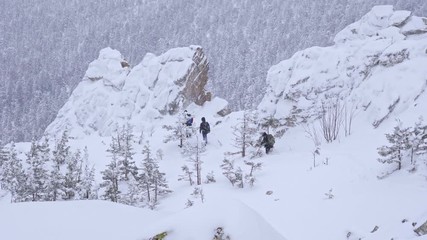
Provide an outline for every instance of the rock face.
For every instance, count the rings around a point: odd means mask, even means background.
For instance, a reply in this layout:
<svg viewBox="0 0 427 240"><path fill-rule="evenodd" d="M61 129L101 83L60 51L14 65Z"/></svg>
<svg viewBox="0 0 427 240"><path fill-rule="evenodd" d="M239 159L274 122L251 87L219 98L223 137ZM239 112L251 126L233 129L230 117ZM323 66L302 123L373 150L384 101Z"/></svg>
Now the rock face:
<svg viewBox="0 0 427 240"><path fill-rule="evenodd" d="M272 115L278 118L286 118L292 116L300 121L308 121L318 117L323 105L340 103L344 107L367 113L363 115L374 127L378 127L385 119L395 116L409 109L420 114L426 114L422 109L425 105L427 81L427 68L425 64L427 60L427 22L425 18L413 16L407 11L394 11L392 6L376 6L360 20L350 25L337 34L334 40L336 45L328 47L314 47L296 53L293 57L270 68L267 77L267 91L258 109L266 115Z"/></svg>
<svg viewBox="0 0 427 240"><path fill-rule="evenodd" d="M99 58L91 62L82 81L73 92L69 100L59 112L56 119L46 128L46 133L55 135L67 129L70 131L71 136L77 137L97 133L102 136L108 135L119 126L130 124L136 126L148 121L153 121L167 115L172 115L191 104L202 105L207 101L211 101L211 95L204 89L208 79L207 75L209 67L208 61L201 47L195 46L172 49L159 56L147 53L141 63L132 68L118 51L110 48L100 50Z"/></svg>
<svg viewBox="0 0 427 240"><path fill-rule="evenodd" d="M426 235L427 233L427 221L425 222L423 222L425 223L415 229L414 232L416 232L419 236Z"/></svg>

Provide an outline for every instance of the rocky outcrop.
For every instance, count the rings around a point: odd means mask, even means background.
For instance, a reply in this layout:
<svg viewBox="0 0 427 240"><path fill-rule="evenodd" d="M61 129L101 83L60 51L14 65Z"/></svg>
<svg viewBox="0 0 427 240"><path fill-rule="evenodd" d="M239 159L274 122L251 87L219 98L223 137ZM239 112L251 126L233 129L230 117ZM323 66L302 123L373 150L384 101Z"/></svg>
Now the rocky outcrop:
<svg viewBox="0 0 427 240"><path fill-rule="evenodd" d="M329 47L313 47L296 53L290 58L270 68L267 75L267 88L266 93L258 108L263 114L280 118L287 118L291 117L301 122L313 120L321 116L323 108L338 102L347 110L352 109L358 112L358 117L363 116L376 128L386 119L393 119L398 115L410 108L417 112L422 113L423 101L418 96L425 85L425 76L427 76L427 68L423 67L427 59L425 52L427 48L427 34L422 34L426 29L425 18L413 16L410 11L395 11L392 6L376 6L358 21L350 25L337 34L334 40L335 44Z"/></svg>
<svg viewBox="0 0 427 240"><path fill-rule="evenodd" d="M414 232L418 234L419 236L426 235L427 233L427 221L425 222L414 230Z"/></svg>
<svg viewBox="0 0 427 240"><path fill-rule="evenodd" d="M70 130L70 135L75 137L97 133L102 136L108 135L118 126L129 124L142 131L143 123L155 121L162 118L166 115L172 115L193 103L200 106L211 99L211 94L205 91L205 87L208 81L208 75L209 63L200 45L173 49L159 56L147 53L141 63L131 68L130 64L126 61L119 51L107 48L101 50L98 59L90 63L82 82L74 90L69 100L60 110L55 120L48 127L45 133L55 135L66 129Z"/></svg>
<svg viewBox="0 0 427 240"><path fill-rule="evenodd" d="M205 87L208 81L208 76L209 64L207 59L200 47L196 47L196 50L193 57L193 61L194 63L185 77L185 87L182 93L184 95L185 103L187 104L193 102L198 105L203 105L207 101L211 101L211 94L205 91Z"/></svg>

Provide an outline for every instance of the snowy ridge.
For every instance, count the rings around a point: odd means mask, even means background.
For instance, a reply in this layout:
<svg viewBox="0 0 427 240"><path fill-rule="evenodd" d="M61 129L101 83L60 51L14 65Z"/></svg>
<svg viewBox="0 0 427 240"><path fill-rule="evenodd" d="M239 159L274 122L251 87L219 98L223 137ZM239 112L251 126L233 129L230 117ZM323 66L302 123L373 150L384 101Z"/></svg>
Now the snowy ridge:
<svg viewBox="0 0 427 240"><path fill-rule="evenodd" d="M210 100L210 94L205 92L204 86L206 85L208 65L207 59L199 45L172 49L159 56L147 53L141 63L131 68L119 51L107 48L100 51L99 58L91 63L82 81L73 92L69 100L61 109L56 118L47 128L46 133L56 135L68 128L72 137L81 137L95 133L107 137L114 129L128 123L139 128L134 131L143 131L141 122L149 123L161 118L166 114L173 114L193 103L201 105L206 101Z"/></svg>
<svg viewBox="0 0 427 240"><path fill-rule="evenodd" d="M96 166L96 182L102 182L101 172L112 157L108 150L112 140L109 134L116 124L131 123L136 131L144 130L144 139L150 142L154 152L161 149L164 153L158 162L168 181L172 193L161 200L154 211L102 201L37 202L9 204L9 195L0 200L0 211L5 217L0 217L0 238L26 240L30 238L37 240L63 239L146 240L158 234L167 233L165 240L189 240L212 239L217 228L221 227L231 240L289 239L294 240L332 239L367 240L400 239L425 240L427 236L417 236L413 229L427 221L426 155L422 155L413 166L406 162L402 170L395 171L395 166L379 163L377 148L388 143L384 135L396 126L392 118L399 118L407 125L412 125L421 114L426 118L427 100L426 37L422 18L412 16L406 11L393 11L391 6L378 6L358 22L340 33L334 46L324 48L314 47L300 52L271 68L267 76L268 90L258 109L265 114L282 118L294 114L306 119L316 118L322 104L338 99L358 109L352 134L329 143L320 138L321 144L316 146L300 125L287 129L282 138L277 137L272 153L251 159L234 153L238 150L233 129L241 123L243 112L234 112L224 117L216 113L227 105L225 100L215 98L202 105L193 104L204 98L193 97L181 98L179 109L185 108L197 117L195 121L204 116L211 125L206 152L201 153L203 181L209 172L215 176L215 182L203 182L199 187L199 195L195 195L195 188L185 181L178 181L183 164L191 164L178 146L178 141L164 142L167 131L159 126L177 122L178 115L168 115L169 102L159 97L169 91L186 94L185 87L179 85L183 75L196 76L200 74L186 74L194 63L206 61L201 53L191 48L174 49L158 57L150 54L138 65L130 69L119 52L111 49L101 51L100 58L92 63L82 82L46 132L56 134L68 127L72 136L82 137L70 140L72 148L88 147L90 162ZM244 160L251 160L262 163L262 168L254 173L256 180L254 186L236 187L225 176L221 163L226 158L233 160L243 174L252 171ZM143 144L134 140L135 161L141 165ZM24 159L29 143L19 143L18 154ZM202 137L197 133L198 122L194 122L196 132L185 141L196 142ZM265 129L257 129L256 137Z"/></svg>
<svg viewBox="0 0 427 240"><path fill-rule="evenodd" d="M335 37L335 45L328 47L313 47L296 53L293 57L270 68L267 78L267 92L258 108L267 114L279 117L285 117L302 109L303 118L315 117L322 104L335 99L344 99L348 104L366 112L367 120L376 127L386 118L392 118L409 109L425 114L421 109L425 108L425 92L427 77L427 69L425 64L427 60L427 23L426 19L413 16L407 11L394 11L392 6L376 6L359 21L348 26Z"/></svg>

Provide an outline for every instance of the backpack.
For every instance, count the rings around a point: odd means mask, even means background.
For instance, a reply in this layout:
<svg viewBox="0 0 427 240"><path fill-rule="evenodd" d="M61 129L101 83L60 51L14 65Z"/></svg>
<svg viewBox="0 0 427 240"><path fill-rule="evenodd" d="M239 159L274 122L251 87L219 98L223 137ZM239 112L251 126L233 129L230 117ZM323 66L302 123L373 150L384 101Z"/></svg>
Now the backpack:
<svg viewBox="0 0 427 240"><path fill-rule="evenodd" d="M210 126L208 122L207 121L205 127L206 133L210 133Z"/></svg>
<svg viewBox="0 0 427 240"><path fill-rule="evenodd" d="M268 134L267 137L267 141L269 145L273 146L275 143L275 139L273 135L272 134Z"/></svg>
<svg viewBox="0 0 427 240"><path fill-rule="evenodd" d="M193 120L193 118L189 118L186 123L187 126L192 126Z"/></svg>
<svg viewBox="0 0 427 240"><path fill-rule="evenodd" d="M202 122L201 129L202 130L206 132L206 133L210 133L210 126L208 122Z"/></svg>

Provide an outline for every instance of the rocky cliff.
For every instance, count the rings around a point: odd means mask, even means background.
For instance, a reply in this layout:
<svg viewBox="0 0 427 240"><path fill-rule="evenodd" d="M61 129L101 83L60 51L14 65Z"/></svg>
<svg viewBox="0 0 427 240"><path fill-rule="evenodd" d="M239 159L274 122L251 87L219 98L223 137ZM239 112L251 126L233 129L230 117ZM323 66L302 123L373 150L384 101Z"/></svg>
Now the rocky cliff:
<svg viewBox="0 0 427 240"><path fill-rule="evenodd" d="M100 51L99 58L89 64L89 67L82 81L73 92L69 100L62 108L55 119L45 131L49 134L57 134L67 128L72 136L77 137L97 133L102 136L108 135L119 126L129 123L138 129L143 128L143 123L153 121L167 115L172 115L191 104L202 105L211 99L211 95L204 90L208 80L207 74L209 66L208 61L201 47L196 46L171 49L158 57L148 52L140 64L132 67L117 50L106 48Z"/></svg>

